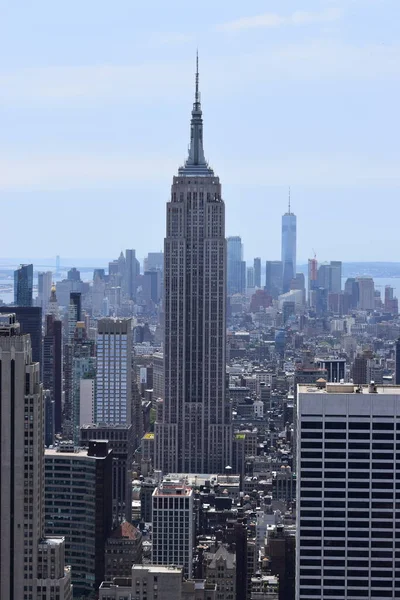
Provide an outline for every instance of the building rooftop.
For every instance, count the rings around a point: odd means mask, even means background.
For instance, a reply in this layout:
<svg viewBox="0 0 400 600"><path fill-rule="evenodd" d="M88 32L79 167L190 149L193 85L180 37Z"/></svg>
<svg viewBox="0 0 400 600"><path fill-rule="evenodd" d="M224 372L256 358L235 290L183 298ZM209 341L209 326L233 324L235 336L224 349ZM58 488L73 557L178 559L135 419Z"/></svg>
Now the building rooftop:
<svg viewBox="0 0 400 600"><path fill-rule="evenodd" d="M400 395L400 386L396 386L390 385L386 386L382 385L377 385L372 383L369 385L358 385L351 383L327 383L325 387L320 387L315 385L305 384L299 384L298 388L298 392L303 394L307 393L324 394L334 393L335 394L369 394L392 395Z"/></svg>
<svg viewBox="0 0 400 600"><path fill-rule="evenodd" d="M189 497L193 492L192 488L187 486L183 483L179 481L166 481L164 480L160 486L155 489L152 496L172 496Z"/></svg>
<svg viewBox="0 0 400 600"><path fill-rule="evenodd" d="M183 568L179 566L171 565L167 566L159 565L132 565L136 572L141 570L146 571L153 574L162 573L173 573L182 574Z"/></svg>
<svg viewBox="0 0 400 600"><path fill-rule="evenodd" d="M230 552L225 545L222 544L218 546L215 552L207 552L206 556L209 562L208 563L209 568L215 569L220 561L226 561L226 568L231 570L235 568L236 564L236 557L234 552Z"/></svg>
<svg viewBox="0 0 400 600"><path fill-rule="evenodd" d="M124 539L137 540L141 535L140 531L136 527L130 523L126 521L124 521L116 528L112 531L109 537L115 539Z"/></svg>

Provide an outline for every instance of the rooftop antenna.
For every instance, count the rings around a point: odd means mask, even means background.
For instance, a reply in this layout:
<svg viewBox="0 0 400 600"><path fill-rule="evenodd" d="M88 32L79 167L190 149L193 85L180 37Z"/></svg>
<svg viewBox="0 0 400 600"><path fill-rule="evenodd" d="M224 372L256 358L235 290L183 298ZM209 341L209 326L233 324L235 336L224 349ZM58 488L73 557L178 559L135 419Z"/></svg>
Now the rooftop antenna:
<svg viewBox="0 0 400 600"><path fill-rule="evenodd" d="M289 185L289 189L288 206L288 211L290 215L291 213L291 190Z"/></svg>
<svg viewBox="0 0 400 600"><path fill-rule="evenodd" d="M198 48L196 51L196 69L195 88L195 102L198 103L199 103L200 99L199 98L199 65L198 52Z"/></svg>

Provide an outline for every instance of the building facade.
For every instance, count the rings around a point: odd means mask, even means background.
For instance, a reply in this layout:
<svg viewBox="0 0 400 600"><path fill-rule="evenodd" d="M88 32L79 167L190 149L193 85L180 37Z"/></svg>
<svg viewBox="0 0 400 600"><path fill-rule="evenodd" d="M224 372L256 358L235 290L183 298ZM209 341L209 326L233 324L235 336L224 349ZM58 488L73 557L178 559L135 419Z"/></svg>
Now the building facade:
<svg viewBox="0 0 400 600"><path fill-rule="evenodd" d="M358 291L359 295L358 302L358 308L362 310L374 310L375 306L375 295L374 280L370 277L357 277L356 281L358 285Z"/></svg>
<svg viewBox="0 0 400 600"><path fill-rule="evenodd" d="M290 201L290 195L288 211L282 217L282 246L281 250L282 272L282 281L283 293L289 292L291 281L296 277L296 255L297 233L297 219L294 213L291 212Z"/></svg>
<svg viewBox="0 0 400 600"><path fill-rule="evenodd" d="M132 323L130 318L110 318L98 320L97 353L96 399L96 422L108 424L132 424Z"/></svg>
<svg viewBox="0 0 400 600"><path fill-rule="evenodd" d="M20 330L21 334L29 334L31 339L32 361L42 363L42 310L40 307L26 306L0 306L0 313L12 313L16 315L16 319L20 326Z"/></svg>
<svg viewBox="0 0 400 600"><path fill-rule="evenodd" d="M274 299L277 299L282 292L282 261L266 261L266 271L265 288Z"/></svg>
<svg viewBox="0 0 400 600"><path fill-rule="evenodd" d="M51 398L54 402L54 425L55 433L61 433L62 405L63 379L62 333L62 321L55 319L54 314L46 315L45 334L43 340L43 385L45 389L50 391Z"/></svg>
<svg viewBox="0 0 400 600"><path fill-rule="evenodd" d="M135 446L134 441L134 431L132 425L128 425L84 424L80 430L80 444L84 447L88 447L91 440L107 440L110 448L113 452L112 473L112 492L113 514L113 523L115 526L125 520L130 523L132 516L132 466L134 455Z"/></svg>
<svg viewBox="0 0 400 600"><path fill-rule="evenodd" d="M243 248L240 236L231 236L227 238L227 289L228 295L239 294L244 294L246 287L246 264L243 260Z"/></svg>
<svg viewBox="0 0 400 600"><path fill-rule="evenodd" d="M298 434L297 439L297 483L296 584L296 600L307 600L311 597L328 598L394 598L400 596L400 580L397 576L397 532L400 526L400 516L396 511L397 503L396 481L400 479L400 466L393 459L400 433L400 387L366 386L329 383L324 387L299 386L297 409Z"/></svg>
<svg viewBox="0 0 400 600"><path fill-rule="evenodd" d="M89 451L74 449L73 444L63 443L56 449L45 449L45 526L48 533L53 533L65 537L65 550L67 559L72 569L72 581L74 585L74 593L78 596L91 596L105 578L105 546L112 529L112 452L105 441L94 441L89 444Z"/></svg>
<svg viewBox="0 0 400 600"><path fill-rule="evenodd" d="M152 523L153 527L152 540L152 563L158 565L178 565L183 566L186 577L191 577L192 570L195 527L194 516L194 498L193 489L178 481L165 481L155 489L152 496L153 500L152 507Z"/></svg>
<svg viewBox="0 0 400 600"><path fill-rule="evenodd" d="M14 271L14 304L18 306L31 307L33 302L33 264L24 264Z"/></svg>
<svg viewBox="0 0 400 600"><path fill-rule="evenodd" d="M261 259L260 257L256 257L253 262L254 272L254 279L255 287L257 288L261 288Z"/></svg>
<svg viewBox="0 0 400 600"><path fill-rule="evenodd" d="M0 594L1 600L48 600L51 587L58 590L60 600L70 600L72 591L70 573L64 566L62 549L58 555L53 554L52 560L47 561L48 569L46 581L42 583L43 563L41 545L52 543L44 538L44 506L43 502L44 480L43 462L44 440L44 406L42 386L40 382L39 364L32 361L32 353L29 335L21 335L15 314L2 314L0 318L0 473L1 480L0 495ZM63 547L64 539L53 540L53 546Z"/></svg>
<svg viewBox="0 0 400 600"><path fill-rule="evenodd" d="M155 425L155 467L165 472L222 472L231 461L232 432L230 407L225 395L226 278L225 206L221 196L221 184L204 158L203 145L203 126L197 72L195 100L192 112L189 158L173 179L170 201L167 205L167 233L164 246L165 267L164 278L165 323L164 328L164 393L163 413Z"/></svg>
<svg viewBox="0 0 400 600"><path fill-rule="evenodd" d="M37 305L41 307L44 314L47 312L47 308L49 301L51 292L52 284L52 278L53 274L50 270L46 272L38 272L38 290Z"/></svg>

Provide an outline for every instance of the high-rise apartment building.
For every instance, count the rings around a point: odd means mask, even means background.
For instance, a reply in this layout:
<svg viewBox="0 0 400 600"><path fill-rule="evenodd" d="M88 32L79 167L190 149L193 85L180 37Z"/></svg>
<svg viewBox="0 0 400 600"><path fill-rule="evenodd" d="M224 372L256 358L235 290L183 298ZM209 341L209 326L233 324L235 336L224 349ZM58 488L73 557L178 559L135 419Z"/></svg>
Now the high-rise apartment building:
<svg viewBox="0 0 400 600"><path fill-rule="evenodd" d="M97 353L96 395L96 409L95 422L105 424L132 424L132 322L130 318L109 318L98 320Z"/></svg>
<svg viewBox="0 0 400 600"><path fill-rule="evenodd" d="M282 261L266 261L266 272L265 287L267 292L276 300L282 292Z"/></svg>
<svg viewBox="0 0 400 600"><path fill-rule="evenodd" d="M28 307L32 307L33 283L33 264L24 264L14 271L14 304L17 306Z"/></svg>
<svg viewBox="0 0 400 600"><path fill-rule="evenodd" d="M186 577L192 577L193 550L195 542L194 498L193 489L180 481L164 480L162 484L153 491L152 517L152 563L160 565L183 565Z"/></svg>
<svg viewBox="0 0 400 600"><path fill-rule="evenodd" d="M66 557L72 568L72 580L76 597L89 596L95 593L105 576L105 546L112 527L112 454L106 441L90 441L88 451L74 448L73 444L63 443L55 449L45 449L45 521L46 531L49 535L54 533L64 537Z"/></svg>
<svg viewBox="0 0 400 600"><path fill-rule="evenodd" d="M195 99L192 112L189 158L173 179L170 201L167 205L167 234L165 240L164 304L165 308L164 341L164 364L165 384L163 413L155 424L156 466L164 472L224 472L225 467L231 463L232 432L230 406L225 393L226 273L225 207L221 195L220 181L206 162L203 149L203 126L197 71Z"/></svg>
<svg viewBox="0 0 400 600"><path fill-rule="evenodd" d="M238 236L231 236L227 238L227 289L228 295L245 293L246 283L246 266L243 260L243 248L241 238Z"/></svg>
<svg viewBox="0 0 400 600"><path fill-rule="evenodd" d="M297 233L297 219L294 213L291 212L290 199L290 191L289 194L289 203L288 210L282 217L282 246L281 250L282 270L282 281L283 293L289 292L291 281L296 275L296 255Z"/></svg>
<svg viewBox="0 0 400 600"><path fill-rule="evenodd" d="M55 550L63 547L64 541L59 537L48 540L44 539L43 500L44 480L43 463L44 441L44 403L38 363L33 362L29 335L21 335L15 314L2 314L0 318L0 473L1 480L0 495L0 594L1 600L40 600L50 598L50 591L61 600L71 600L71 583L69 570L65 569L62 551L56 555ZM47 560L42 551L42 546L53 547L53 555ZM46 571L46 581L42 581L44 571Z"/></svg>
<svg viewBox="0 0 400 600"><path fill-rule="evenodd" d="M400 468L394 457L400 438L400 387L360 386L349 384L328 384L322 388L300 385L298 389L297 418L298 427L297 446L297 519L296 560L296 600L314 598L400 598L400 581L397 577L399 555L397 533L400 527L400 516L396 511Z"/></svg>
<svg viewBox="0 0 400 600"><path fill-rule="evenodd" d="M257 288L261 288L261 259L260 257L256 257L253 262L254 272L254 279L255 287Z"/></svg>

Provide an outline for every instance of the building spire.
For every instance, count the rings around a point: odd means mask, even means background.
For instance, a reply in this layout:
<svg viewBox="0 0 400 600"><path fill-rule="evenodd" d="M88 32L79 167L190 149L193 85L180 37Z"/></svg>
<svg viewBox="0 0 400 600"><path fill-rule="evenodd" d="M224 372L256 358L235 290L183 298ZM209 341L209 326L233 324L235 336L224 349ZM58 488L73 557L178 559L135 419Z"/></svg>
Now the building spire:
<svg viewBox="0 0 400 600"><path fill-rule="evenodd" d="M196 51L196 62L195 85L195 96L191 116L191 129L189 150L188 157L183 167L179 168L179 175L197 175L202 176L213 175L213 171L209 167L204 155L203 142L203 125L201 103L199 87L199 62L198 51Z"/></svg>
<svg viewBox="0 0 400 600"><path fill-rule="evenodd" d="M195 87L195 102L196 104L200 104L199 85L199 67L198 52L198 48L196 51L196 68Z"/></svg>
<svg viewBox="0 0 400 600"><path fill-rule="evenodd" d="M291 214L291 190L289 185L288 205L288 213Z"/></svg>

